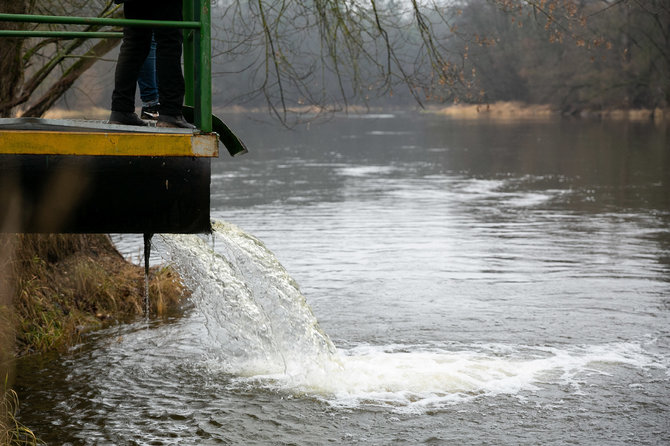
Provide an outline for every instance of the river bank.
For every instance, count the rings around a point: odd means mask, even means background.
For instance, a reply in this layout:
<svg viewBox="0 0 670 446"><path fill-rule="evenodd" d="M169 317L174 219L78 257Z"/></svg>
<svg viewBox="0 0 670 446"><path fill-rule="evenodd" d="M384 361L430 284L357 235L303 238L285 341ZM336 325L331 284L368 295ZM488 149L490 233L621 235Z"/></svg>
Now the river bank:
<svg viewBox="0 0 670 446"><path fill-rule="evenodd" d="M144 314L144 269L128 261L118 252L107 235L99 234L66 235L60 234L13 234L0 236L0 372L4 381L2 407L16 398L11 389L14 358L30 354L52 351L64 351L81 340L83 334L115 323L129 321ZM150 268L149 289L151 316L161 316L176 311L188 294L176 273L169 267L158 266ZM0 412L0 445L4 436L3 428L11 409Z"/></svg>
<svg viewBox="0 0 670 446"><path fill-rule="evenodd" d="M13 294L12 298L14 314L8 314L5 307L3 317L9 318L9 325L14 327L15 344L13 353L18 356L33 353L66 348L79 340L81 334L109 323L119 322L142 315L144 311L144 272L142 267L128 262L115 248L108 236L100 234L73 235L47 234L41 235L17 235L3 239L3 253L14 253L9 259L5 256L11 278L5 289ZM152 315L163 315L175 308L186 295L186 291L175 272L168 267L153 267L150 271L150 306Z"/></svg>
<svg viewBox="0 0 670 446"><path fill-rule="evenodd" d="M577 109L561 110L546 104L529 104L511 101L486 104L455 104L444 107L440 106L428 106L426 112L461 119L496 119L500 120L511 119L539 119L567 117L590 119L645 121L664 122L670 120L670 109L640 109L624 108L594 109Z"/></svg>

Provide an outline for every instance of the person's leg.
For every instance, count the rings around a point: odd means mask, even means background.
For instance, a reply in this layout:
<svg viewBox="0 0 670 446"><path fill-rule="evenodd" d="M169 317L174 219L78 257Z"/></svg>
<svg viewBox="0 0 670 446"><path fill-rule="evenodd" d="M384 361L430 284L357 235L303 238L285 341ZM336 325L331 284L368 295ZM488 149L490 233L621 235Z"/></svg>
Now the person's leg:
<svg viewBox="0 0 670 446"><path fill-rule="evenodd" d="M133 119L137 78L140 69L149 51L151 43L151 30L147 28L133 27L126 27L117 63L115 74L115 87L112 94L112 98L110 122L126 124L144 125L135 114ZM124 11L126 18L134 19L142 17L142 7L132 6L143 3L131 3L124 4Z"/></svg>
<svg viewBox="0 0 670 446"><path fill-rule="evenodd" d="M196 128L184 120L182 112L184 96L184 79L181 66L182 44L182 31L178 29L156 28L154 34L157 44L157 56L156 63L160 104L157 126L163 127ZM182 0L162 0L160 11L157 18L163 20L178 21L182 20Z"/></svg>
<svg viewBox="0 0 670 446"><path fill-rule="evenodd" d="M124 32L124 41L117 65L117 74L112 104L112 115L123 112L133 114L135 87L140 68L147 56L151 41L152 32L157 44L156 55L156 71L159 91L160 111L157 126L164 127L195 128L183 119L182 111L184 92L184 80L181 68L182 38L181 30L173 28L126 28ZM178 21L182 20L182 0L145 0L125 3L124 10L127 18ZM144 125L142 121L135 115L137 125ZM112 116L110 122L115 121Z"/></svg>
<svg viewBox="0 0 670 446"><path fill-rule="evenodd" d="M182 44L182 31L174 28L155 28L154 33L157 44L156 69L160 102L160 115L181 116L184 96L184 80L181 66ZM182 21L182 0L167 0L162 2L162 8L157 17L161 20Z"/></svg>
<svg viewBox="0 0 670 446"><path fill-rule="evenodd" d="M140 70L137 81L143 106L153 105L157 105L159 96L158 95L158 90L156 74L156 43L154 39L152 39L150 50Z"/></svg>
<svg viewBox="0 0 670 446"><path fill-rule="evenodd" d="M152 36L151 48L147 57L139 72L137 83L139 88L140 98L142 102L141 114L140 115L141 119L153 120L157 120L159 113L158 107L159 105L159 99L156 72L156 43Z"/></svg>

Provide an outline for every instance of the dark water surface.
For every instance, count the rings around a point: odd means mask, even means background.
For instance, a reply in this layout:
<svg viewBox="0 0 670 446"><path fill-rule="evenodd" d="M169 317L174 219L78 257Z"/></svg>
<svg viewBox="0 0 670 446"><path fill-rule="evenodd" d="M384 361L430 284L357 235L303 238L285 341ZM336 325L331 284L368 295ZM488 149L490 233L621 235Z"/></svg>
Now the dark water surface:
<svg viewBox="0 0 670 446"><path fill-rule="evenodd" d="M248 273L249 288L263 293L264 303L239 314L230 310L231 298L224 291L237 277L212 266L214 284L203 284L199 297L183 318L114 327L95 334L66 355L26 358L19 363L17 388L22 404L20 419L51 444L353 444L376 445L399 444L670 444L670 130L646 123L570 121L510 122L457 121L430 115L396 113L381 115L351 115L292 131L233 116L228 121L246 140L253 152L237 160L224 155L212 165L212 217L235 224L264 242L296 282L336 352L322 357L297 342L311 322L284 314L288 300L307 309L298 295L271 301L277 288L292 283L267 255L238 259L240 271L262 263L265 273ZM225 339L238 346L252 335L277 351L281 363L241 360ZM209 269L194 260L206 256L208 247L184 238L184 257L176 260L191 268ZM234 236L222 230L211 250L234 250ZM126 254L138 254L141 238L115 237ZM236 337L225 326L243 327L254 315L266 321Z"/></svg>

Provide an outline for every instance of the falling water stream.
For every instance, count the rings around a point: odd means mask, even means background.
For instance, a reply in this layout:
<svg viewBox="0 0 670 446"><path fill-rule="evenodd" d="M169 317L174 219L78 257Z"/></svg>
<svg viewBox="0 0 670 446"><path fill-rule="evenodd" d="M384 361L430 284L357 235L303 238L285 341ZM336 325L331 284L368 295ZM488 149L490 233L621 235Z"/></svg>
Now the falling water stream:
<svg viewBox="0 0 670 446"><path fill-rule="evenodd" d="M150 310L149 287L149 274L151 251L151 239L153 234L143 234L144 258L144 296L145 310L144 312L146 321L149 322Z"/></svg>
<svg viewBox="0 0 670 446"><path fill-rule="evenodd" d="M291 375L313 373L334 364L335 347L322 330L297 285L271 252L257 239L234 226L223 222L214 222L211 242L199 235L162 235L156 245L167 254L167 258L178 270L194 293L192 297L206 321L206 325L214 351L223 361L229 372L240 374L270 374L281 373Z"/></svg>

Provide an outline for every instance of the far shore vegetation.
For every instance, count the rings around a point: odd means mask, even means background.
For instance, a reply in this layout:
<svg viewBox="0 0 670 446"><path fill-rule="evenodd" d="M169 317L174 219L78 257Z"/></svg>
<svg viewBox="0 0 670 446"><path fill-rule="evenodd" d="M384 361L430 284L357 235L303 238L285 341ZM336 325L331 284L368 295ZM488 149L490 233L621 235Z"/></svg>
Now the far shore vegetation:
<svg viewBox="0 0 670 446"><path fill-rule="evenodd" d="M466 105L479 110L467 116L500 116L498 104L516 103L532 107L548 107L558 116L644 119L670 107L670 37L670 4L665 0L595 0L583 3L572 0L482 0L419 2L350 2L335 0L325 9L300 0L285 6L280 14L265 14L275 10L270 0L249 3L235 0L212 5L212 100L216 112L261 111L288 125L309 116L370 108L447 108L452 116L463 114ZM56 38L43 41L32 39L0 39L0 55L5 64L0 72L0 117L24 116L41 117L52 115L51 109L99 109L98 118L107 118L119 39L95 39L61 40ZM0 9L7 12L118 18L123 12L110 0L56 1L0 0ZM7 29L25 29L24 23L5 23ZM49 28L64 31L68 25L53 25Z"/></svg>
<svg viewBox="0 0 670 446"><path fill-rule="evenodd" d="M588 119L622 120L641 121L665 121L670 120L670 109L648 109L644 108L636 109L615 108L607 109L586 109L576 113L567 114L548 105L528 104L516 101L500 101L489 104L458 104L442 107L428 107L427 112L454 118L465 119L536 119L564 117L572 117Z"/></svg>

